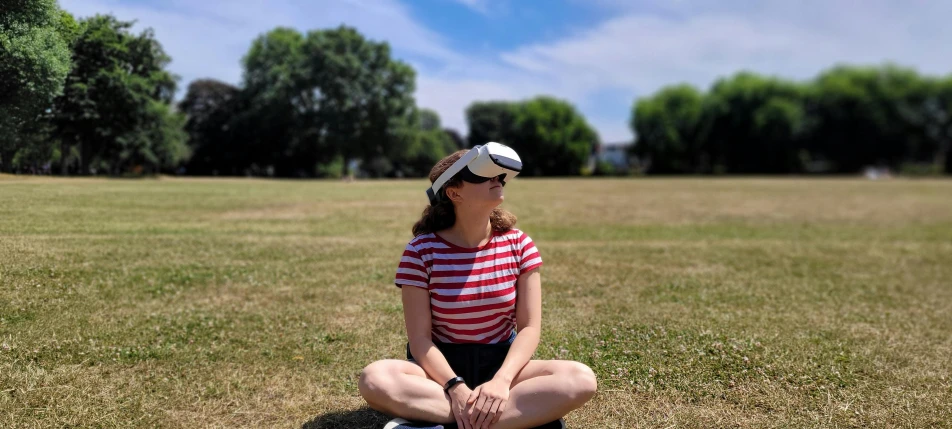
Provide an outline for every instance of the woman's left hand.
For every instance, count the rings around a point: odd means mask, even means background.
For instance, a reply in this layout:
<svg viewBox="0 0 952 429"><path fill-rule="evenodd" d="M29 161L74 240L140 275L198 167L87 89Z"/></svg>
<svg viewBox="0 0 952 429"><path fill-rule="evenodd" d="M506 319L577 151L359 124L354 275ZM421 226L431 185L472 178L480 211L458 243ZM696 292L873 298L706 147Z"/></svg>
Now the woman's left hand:
<svg viewBox="0 0 952 429"><path fill-rule="evenodd" d="M505 411L510 394L510 384L502 380L499 380L494 378L473 390L467 402L467 412L473 429L488 429L490 425L496 423Z"/></svg>

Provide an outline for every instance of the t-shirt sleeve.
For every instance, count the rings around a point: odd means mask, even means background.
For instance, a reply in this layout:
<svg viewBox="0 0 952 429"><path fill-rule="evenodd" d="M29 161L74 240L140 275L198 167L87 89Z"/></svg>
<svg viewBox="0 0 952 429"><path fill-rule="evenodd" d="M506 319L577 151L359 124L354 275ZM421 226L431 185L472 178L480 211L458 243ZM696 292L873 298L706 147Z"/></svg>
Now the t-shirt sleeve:
<svg viewBox="0 0 952 429"><path fill-rule="evenodd" d="M402 255L396 272L395 281L395 286L400 287L407 285L428 289L429 278L426 267L420 254L412 243L408 243Z"/></svg>
<svg viewBox="0 0 952 429"><path fill-rule="evenodd" d="M520 254L520 263L519 270L520 274L533 270L542 266L542 259L540 254L532 239L524 233L521 233L519 237L520 241L518 247Z"/></svg>

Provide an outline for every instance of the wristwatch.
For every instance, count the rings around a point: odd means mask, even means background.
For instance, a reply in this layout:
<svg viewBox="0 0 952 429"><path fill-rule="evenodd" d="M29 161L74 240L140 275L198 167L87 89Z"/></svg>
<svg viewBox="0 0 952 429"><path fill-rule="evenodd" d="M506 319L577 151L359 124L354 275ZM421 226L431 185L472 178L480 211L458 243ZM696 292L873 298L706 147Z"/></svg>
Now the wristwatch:
<svg viewBox="0 0 952 429"><path fill-rule="evenodd" d="M444 388L444 392L448 392L448 390L454 386L459 383L465 383L464 379L458 376L451 379L447 382L445 383Z"/></svg>

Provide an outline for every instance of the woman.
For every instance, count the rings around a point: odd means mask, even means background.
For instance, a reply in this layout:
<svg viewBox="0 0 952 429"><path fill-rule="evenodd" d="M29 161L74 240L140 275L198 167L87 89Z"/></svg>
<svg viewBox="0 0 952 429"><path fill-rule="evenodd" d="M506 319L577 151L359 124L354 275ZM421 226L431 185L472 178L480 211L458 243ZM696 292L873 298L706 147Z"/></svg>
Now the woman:
<svg viewBox="0 0 952 429"><path fill-rule="evenodd" d="M541 338L541 257L529 236L514 227L517 217L497 207L503 202L504 177L484 178L464 169L438 189L436 202L425 208L422 217L413 227L414 238L405 246L394 284L401 289L408 340L406 360L381 360L368 365L360 374L359 391L372 408L395 417L387 427L408 428L435 428L454 424L465 429L499 428L565 427L561 417L586 403L596 393L596 377L590 368L578 362L557 360L531 360ZM468 152L462 149L438 161L429 174L431 184Z"/></svg>

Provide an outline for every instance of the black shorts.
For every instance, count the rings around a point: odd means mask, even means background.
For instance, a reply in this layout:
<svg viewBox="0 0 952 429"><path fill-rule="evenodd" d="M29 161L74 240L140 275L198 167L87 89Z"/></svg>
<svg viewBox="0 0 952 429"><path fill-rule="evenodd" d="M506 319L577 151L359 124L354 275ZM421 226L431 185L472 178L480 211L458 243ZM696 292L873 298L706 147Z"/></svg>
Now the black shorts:
<svg viewBox="0 0 952 429"><path fill-rule="evenodd" d="M453 344L434 341L434 345L440 350L455 373L464 379L468 387L472 389L492 379L504 361L517 334L513 333L508 340L493 344ZM407 343L406 350L407 360L416 363L410 351L409 343Z"/></svg>

